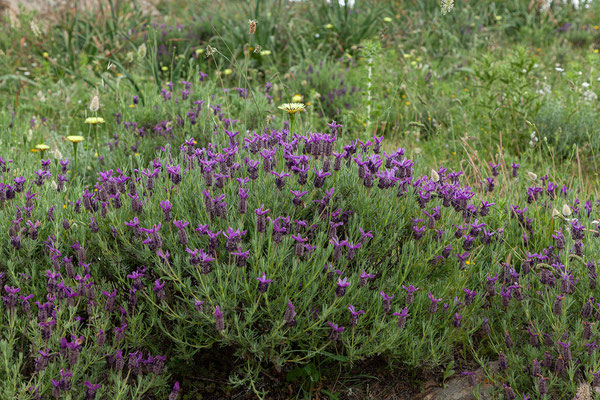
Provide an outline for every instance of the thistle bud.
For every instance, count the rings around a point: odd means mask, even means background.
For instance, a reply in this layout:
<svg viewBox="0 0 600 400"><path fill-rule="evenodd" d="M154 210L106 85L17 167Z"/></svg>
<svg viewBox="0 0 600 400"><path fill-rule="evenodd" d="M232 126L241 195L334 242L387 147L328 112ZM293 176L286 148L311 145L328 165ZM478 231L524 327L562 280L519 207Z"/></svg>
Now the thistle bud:
<svg viewBox="0 0 600 400"><path fill-rule="evenodd" d="M95 112L96 112L99 110L100 106L99 99L97 95L94 95L91 100L89 107L90 111Z"/></svg>
<svg viewBox="0 0 600 400"><path fill-rule="evenodd" d="M252 35L256 32L257 22L256 20L249 20L249 34Z"/></svg>

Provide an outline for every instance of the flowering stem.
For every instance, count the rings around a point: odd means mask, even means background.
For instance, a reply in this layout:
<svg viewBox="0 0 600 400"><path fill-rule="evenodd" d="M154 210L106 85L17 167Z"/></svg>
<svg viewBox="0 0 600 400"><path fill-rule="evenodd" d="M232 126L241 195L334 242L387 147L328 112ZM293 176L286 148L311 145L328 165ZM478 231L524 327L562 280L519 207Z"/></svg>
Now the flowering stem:
<svg viewBox="0 0 600 400"><path fill-rule="evenodd" d="M94 138L96 153L97 156L99 156L99 149L97 135L97 126L98 125L94 124Z"/></svg>
<svg viewBox="0 0 600 400"><path fill-rule="evenodd" d="M76 174L77 170L77 143L73 142L74 162L74 169L73 174Z"/></svg>
<svg viewBox="0 0 600 400"><path fill-rule="evenodd" d="M295 114L294 113L290 113L292 114L289 114L290 120L290 142L293 138L293 131L295 118Z"/></svg>

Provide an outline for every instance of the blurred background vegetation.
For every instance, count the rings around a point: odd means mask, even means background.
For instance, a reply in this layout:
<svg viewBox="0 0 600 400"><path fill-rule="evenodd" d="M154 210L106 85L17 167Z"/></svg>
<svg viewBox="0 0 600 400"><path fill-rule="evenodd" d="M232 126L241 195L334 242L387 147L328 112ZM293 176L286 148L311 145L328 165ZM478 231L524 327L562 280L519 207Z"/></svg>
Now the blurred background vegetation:
<svg viewBox="0 0 600 400"><path fill-rule="evenodd" d="M52 115L53 122L70 131L81 129L80 122L70 118L82 111L94 87L118 97L124 89L144 99L164 87L168 81L189 80L201 73L222 88L243 87L251 94L262 91L266 82L274 84L274 103L259 111L246 106L248 129L275 111L275 104L289 101L298 94L309 107L304 121L314 131L333 119L344 123L346 133L359 137L382 135L452 163L452 157L463 159L466 139L470 149L490 159L501 151L511 155L543 159L549 156L560 162L580 160L586 172L595 176L598 163L598 65L600 41L599 2L592 2L586 7L553 2L546 6L536 1L457 1L453 11L442 16L439 1L358 1L351 7L319 0L292 2L285 0L158 1L152 15L132 1L99 1L99 9L68 9L49 18L23 11L17 21L3 23L12 26L0 39L0 69L1 111L4 131L16 141L20 132L10 132L11 120L29 121L33 115ZM248 23L252 19L259 23L255 35L249 35ZM370 115L362 105L368 98L372 105ZM120 105L127 107L132 100L123 98ZM369 67L372 75L372 87L368 85ZM207 57L207 45L216 52Z"/></svg>

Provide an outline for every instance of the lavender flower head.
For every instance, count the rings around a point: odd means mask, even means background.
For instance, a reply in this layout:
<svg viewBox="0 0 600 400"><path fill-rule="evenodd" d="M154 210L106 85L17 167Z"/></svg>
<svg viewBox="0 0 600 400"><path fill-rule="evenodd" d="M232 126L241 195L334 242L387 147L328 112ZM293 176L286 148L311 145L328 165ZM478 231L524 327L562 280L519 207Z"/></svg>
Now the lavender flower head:
<svg viewBox="0 0 600 400"><path fill-rule="evenodd" d="M348 308L351 314L350 323L351 326L353 327L357 326L357 324L358 318L360 315L365 313L365 311L363 310L356 311L355 307L353 305L349 305Z"/></svg>
<svg viewBox="0 0 600 400"><path fill-rule="evenodd" d="M367 279L371 279L375 277L375 275L366 273L366 271L364 270L362 270L361 274L359 277L360 281L359 282L359 286L362 287L366 285L367 281Z"/></svg>
<svg viewBox="0 0 600 400"><path fill-rule="evenodd" d="M291 301L289 301L285 312L284 315L284 319L288 327L294 326L296 322L295 318L296 314L295 308Z"/></svg>
<svg viewBox="0 0 600 400"><path fill-rule="evenodd" d="M407 317L409 316L408 310L407 306L400 311L402 312L397 312L393 313L393 315L398 317L398 321L397 326L398 324L399 329L403 329L405 326Z"/></svg>
<svg viewBox="0 0 600 400"><path fill-rule="evenodd" d="M328 322L328 323L332 330L329 336L330 340L334 341L335 343L339 338L339 334L344 332L345 328L346 327L340 326L332 322Z"/></svg>
<svg viewBox="0 0 600 400"><path fill-rule="evenodd" d="M267 275L263 272L261 277L255 278L259 281L258 288L259 293L263 294L264 293L267 291L269 285L272 281L271 279L267 279L266 276Z"/></svg>
<svg viewBox="0 0 600 400"><path fill-rule="evenodd" d="M165 282L161 283L160 279L157 279L154 284L153 291L155 292L158 299L161 302L166 300L166 296L164 288L165 284Z"/></svg>
<svg viewBox="0 0 600 400"><path fill-rule="evenodd" d="M177 380L174 385L172 390L168 397L168 400L175 400L179 397L180 385L178 381Z"/></svg>
<svg viewBox="0 0 600 400"><path fill-rule="evenodd" d="M409 305L413 303L414 301L414 293L419 290L411 284L408 287L404 285L401 287L407 292L406 295L406 305Z"/></svg>
<svg viewBox="0 0 600 400"><path fill-rule="evenodd" d="M343 297L345 293L348 286L350 286L350 282L348 282L346 277L343 278L345 279L338 278L337 286L336 291L336 295L339 297Z"/></svg>
<svg viewBox="0 0 600 400"><path fill-rule="evenodd" d="M87 387L85 400L93 400L96 398L96 394L97 390L102 386L99 384L93 384L88 381L85 381L84 384Z"/></svg>
<svg viewBox="0 0 600 400"><path fill-rule="evenodd" d="M172 208L172 204L167 199L166 201L162 201L158 204L163 211L163 216L165 221L168 222L172 220L171 210Z"/></svg>
<svg viewBox="0 0 600 400"><path fill-rule="evenodd" d="M428 296L431 302L429 309L430 314L435 314L437 311L439 302L441 302L442 298L436 299L429 291Z"/></svg>
<svg viewBox="0 0 600 400"><path fill-rule="evenodd" d="M384 313L387 313L391 311L391 301L394 297L394 295L390 296L385 293L386 292L381 291L380 294L382 297L383 305L383 309Z"/></svg>
<svg viewBox="0 0 600 400"><path fill-rule="evenodd" d="M216 330L220 332L224 331L225 329L223 314L219 306L216 306L215 309L214 313L216 320Z"/></svg>

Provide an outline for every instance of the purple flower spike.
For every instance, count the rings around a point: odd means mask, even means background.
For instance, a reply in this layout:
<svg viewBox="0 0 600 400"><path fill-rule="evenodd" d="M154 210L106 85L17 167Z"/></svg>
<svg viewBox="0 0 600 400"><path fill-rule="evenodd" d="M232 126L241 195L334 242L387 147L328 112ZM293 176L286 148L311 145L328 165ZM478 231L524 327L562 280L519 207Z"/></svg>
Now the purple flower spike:
<svg viewBox="0 0 600 400"><path fill-rule="evenodd" d="M165 284L165 282L161 283L160 279L157 279L154 284L153 291L155 292L158 299L161 302L166 300L166 296L164 288Z"/></svg>
<svg viewBox="0 0 600 400"><path fill-rule="evenodd" d="M346 259L347 257L348 261L352 261L354 259L356 252L356 250L362 247L362 243L360 242L359 242L355 244L354 243L350 241L346 241L345 243L347 250L346 255Z"/></svg>
<svg viewBox="0 0 600 400"><path fill-rule="evenodd" d="M407 292L406 295L406 305L409 305L413 303L414 299L414 294L418 289L411 284L408 287L404 285L401 287Z"/></svg>
<svg viewBox="0 0 600 400"><path fill-rule="evenodd" d="M247 200L249 196L249 191L246 189L242 187L241 186L238 190L239 201L238 206L238 211L241 215L246 214L247 210Z"/></svg>
<svg viewBox="0 0 600 400"><path fill-rule="evenodd" d="M216 330L220 332L225 330L223 314L219 306L216 306L215 309L214 313L216 320Z"/></svg>
<svg viewBox="0 0 600 400"><path fill-rule="evenodd" d="M261 233L266 231L266 216L270 211L270 209L264 209L264 204L261 204L260 208L255 209L255 213L257 217L256 223L257 229L258 232Z"/></svg>
<svg viewBox="0 0 600 400"><path fill-rule="evenodd" d="M275 183L278 190L282 190L285 185L285 178L290 176L290 174L282 172L283 173L279 173L272 171L270 173L276 176L276 181Z"/></svg>
<svg viewBox="0 0 600 400"><path fill-rule="evenodd" d="M463 317L457 313L455 313L453 322L453 326L456 328L460 328L461 326L462 319Z"/></svg>
<svg viewBox="0 0 600 400"><path fill-rule="evenodd" d="M284 319L286 323L287 326L290 327L295 326L296 322L295 318L296 314L295 308L291 301L289 301L285 312L284 315Z"/></svg>
<svg viewBox="0 0 600 400"><path fill-rule="evenodd" d="M512 163L512 177L515 178L518 176L518 171L520 167L520 164L518 164Z"/></svg>
<svg viewBox="0 0 600 400"><path fill-rule="evenodd" d="M500 352L498 358L498 365L500 370L502 371L508 369L508 362L504 353L502 352Z"/></svg>
<svg viewBox="0 0 600 400"><path fill-rule="evenodd" d="M343 280L339 278L338 279L336 291L336 295L339 297L343 297L345 295L346 289L349 285L350 287L350 282L348 282L346 277L345 276Z"/></svg>
<svg viewBox="0 0 600 400"><path fill-rule="evenodd" d="M600 387L600 370L596 371L598 372L592 373L593 377L593 381L592 385L595 389L596 388Z"/></svg>
<svg viewBox="0 0 600 400"><path fill-rule="evenodd" d="M505 398L508 400L514 400L516 399L516 395L513 389L509 386L505 384L503 384L503 385L505 389Z"/></svg>
<svg viewBox="0 0 600 400"><path fill-rule="evenodd" d="M408 309L407 307L403 308L400 313L396 312L393 315L398 317L398 325L399 329L403 329L405 326L407 317L409 316Z"/></svg>
<svg viewBox="0 0 600 400"><path fill-rule="evenodd" d="M362 244L366 243L369 239L373 239L373 236L372 231L365 231L361 228L359 228L359 230L361 234L361 244Z"/></svg>
<svg viewBox="0 0 600 400"><path fill-rule="evenodd" d="M465 296L465 304L466 306L471 305L474 299L477 294L477 292L473 290L465 289L464 288Z"/></svg>
<svg viewBox="0 0 600 400"><path fill-rule="evenodd" d="M175 400L179 397L180 385L178 381L176 381L171 392L169 395L168 400Z"/></svg>
<svg viewBox="0 0 600 400"><path fill-rule="evenodd" d="M315 176L314 185L317 189L322 187L325 181L326 177L331 175L331 172L325 172L321 170L317 170L315 167L314 172L315 172Z"/></svg>
<svg viewBox="0 0 600 400"><path fill-rule="evenodd" d="M172 182L176 185L180 183L182 179L180 173L180 167L181 166L177 165L175 166L167 167L167 171L170 177Z"/></svg>
<svg viewBox="0 0 600 400"><path fill-rule="evenodd" d="M362 272L360 276L358 277L360 278L359 285L361 287L365 286L367 282L367 279L371 279L375 277L375 275L366 273L365 269L364 271L363 269Z"/></svg>
<svg viewBox="0 0 600 400"><path fill-rule="evenodd" d="M211 270L210 263L216 260L211 255L205 252L201 248L200 250L196 249L192 250L187 247L186 252L191 256L189 261L191 265L195 266L197 265L201 265L201 269L203 274L208 274Z"/></svg>
<svg viewBox="0 0 600 400"><path fill-rule="evenodd" d="M171 221L172 217L171 213L172 205L167 199L166 201L162 201L158 204L163 211L163 216L165 221L167 222Z"/></svg>
<svg viewBox="0 0 600 400"><path fill-rule="evenodd" d="M231 252L230 254L234 256L235 256L235 262L237 267L242 268L246 265L246 261L250 254L250 252L248 251L242 251L242 247L238 247L237 251L235 252Z"/></svg>
<svg viewBox="0 0 600 400"><path fill-rule="evenodd" d="M332 322L328 322L328 323L332 330L329 336L330 340L334 341L335 343L339 338L339 334L344 332L345 328L345 327L336 325Z"/></svg>
<svg viewBox="0 0 600 400"><path fill-rule="evenodd" d="M499 174L498 167L499 169L500 164L498 164L494 165L494 164L490 162L488 163L489 165L493 176L498 176Z"/></svg>
<svg viewBox="0 0 600 400"><path fill-rule="evenodd" d="M182 221L174 220L173 223L178 229L178 235L179 243L183 246L187 246L189 239L186 232L185 228L190 224L186 221Z"/></svg>
<svg viewBox="0 0 600 400"><path fill-rule="evenodd" d="M270 282L271 284L272 280L266 278L266 274L264 273L262 273L262 277L255 278L259 281L258 288L259 293L264 294L267 290Z"/></svg>
<svg viewBox="0 0 600 400"><path fill-rule="evenodd" d="M294 197L292 201L293 205L297 207L301 206L303 203L301 199L301 198L309 192L305 191L300 191L290 190L290 191Z"/></svg>
<svg viewBox="0 0 600 400"><path fill-rule="evenodd" d="M61 369L60 372L61 377L59 381L59 384L60 390L66 392L70 390L71 386L71 379L73 375L72 374L68 369Z"/></svg>
<svg viewBox="0 0 600 400"><path fill-rule="evenodd" d="M85 400L93 400L96 398L96 394L97 390L102 386L99 384L93 384L88 381L85 381L84 384L87 388Z"/></svg>
<svg viewBox="0 0 600 400"><path fill-rule="evenodd" d="M441 302L442 298L436 299L429 291L428 296L431 302L429 309L430 314L435 314L437 311L438 307L438 303Z"/></svg>
<svg viewBox="0 0 600 400"><path fill-rule="evenodd" d="M385 293L386 292L381 291L380 294L382 296L383 300L383 309L384 313L387 313L391 311L391 301L394 297L394 295L390 296Z"/></svg>
<svg viewBox="0 0 600 400"><path fill-rule="evenodd" d="M365 311L363 310L356 311L355 307L353 305L349 305L348 308L351 313L350 324L353 327L357 326L358 317L362 314L365 314Z"/></svg>

